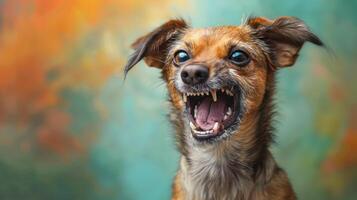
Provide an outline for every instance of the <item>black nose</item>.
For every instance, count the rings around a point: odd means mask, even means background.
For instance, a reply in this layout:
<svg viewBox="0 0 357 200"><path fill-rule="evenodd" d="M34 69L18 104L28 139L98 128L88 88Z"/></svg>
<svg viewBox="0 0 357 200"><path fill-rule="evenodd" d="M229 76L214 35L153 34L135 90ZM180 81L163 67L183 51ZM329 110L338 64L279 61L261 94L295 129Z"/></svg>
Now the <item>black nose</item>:
<svg viewBox="0 0 357 200"><path fill-rule="evenodd" d="M182 70L181 75L182 81L187 84L192 85L196 84L203 83L207 80L209 75L208 68L204 66L200 65L188 65Z"/></svg>

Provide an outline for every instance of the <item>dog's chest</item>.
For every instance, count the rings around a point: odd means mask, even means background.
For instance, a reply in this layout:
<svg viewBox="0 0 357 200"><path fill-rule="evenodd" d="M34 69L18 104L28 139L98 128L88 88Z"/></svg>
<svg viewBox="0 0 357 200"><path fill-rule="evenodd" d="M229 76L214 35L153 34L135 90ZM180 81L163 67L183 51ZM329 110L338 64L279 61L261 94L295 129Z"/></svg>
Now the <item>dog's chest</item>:
<svg viewBox="0 0 357 200"><path fill-rule="evenodd" d="M231 163L229 156L225 155L217 149L194 149L194 147L189 156L189 164L186 159L187 158L182 157L181 162L181 180L186 192L187 199L192 200L199 200L203 199L208 200L221 200L246 199L249 195L249 193L253 185L253 181L248 178L250 174L239 168L239 164Z"/></svg>

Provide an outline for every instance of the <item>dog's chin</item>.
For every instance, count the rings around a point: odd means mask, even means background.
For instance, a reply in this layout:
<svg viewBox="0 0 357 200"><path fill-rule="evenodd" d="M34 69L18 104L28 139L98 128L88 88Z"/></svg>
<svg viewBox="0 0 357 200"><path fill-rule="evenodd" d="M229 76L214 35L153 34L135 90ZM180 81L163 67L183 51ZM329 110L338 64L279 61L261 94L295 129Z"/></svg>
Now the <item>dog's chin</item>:
<svg viewBox="0 0 357 200"><path fill-rule="evenodd" d="M199 141L216 141L225 138L230 135L238 128L242 113L241 94L239 88L232 87L228 88L224 87L223 88L212 90L214 89L191 93L183 93L183 97L186 107L186 117L188 118L189 124L193 138Z"/></svg>

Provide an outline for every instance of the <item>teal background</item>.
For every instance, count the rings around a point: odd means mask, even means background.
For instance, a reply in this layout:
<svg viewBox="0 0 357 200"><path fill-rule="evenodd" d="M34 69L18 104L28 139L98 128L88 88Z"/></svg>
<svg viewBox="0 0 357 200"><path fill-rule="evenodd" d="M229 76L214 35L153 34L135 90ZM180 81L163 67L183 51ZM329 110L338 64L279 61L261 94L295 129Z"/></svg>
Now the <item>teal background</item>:
<svg viewBox="0 0 357 200"><path fill-rule="evenodd" d="M245 17L252 15L273 18L284 15L300 17L327 44L326 50L307 43L301 51L299 60L293 67L280 70L278 74L277 102L276 143L272 145L272 150L279 164L287 171L299 199L357 199L357 106L356 102L357 22L357 1L317 0L284 1L270 0L235 0L217 1L209 0L173 1L163 0L152 2L137 0L129 2L121 1L90 1L82 0L38 1L2 0L0 7L0 199L147 199L169 199L172 179L177 169L179 156L175 148L171 127L166 118L168 111L167 92L164 84L159 78L159 70L147 67L142 62L130 72L124 83L122 68L131 51L129 47L131 42L172 17L183 17L195 27L201 27L234 24L238 26Z"/></svg>

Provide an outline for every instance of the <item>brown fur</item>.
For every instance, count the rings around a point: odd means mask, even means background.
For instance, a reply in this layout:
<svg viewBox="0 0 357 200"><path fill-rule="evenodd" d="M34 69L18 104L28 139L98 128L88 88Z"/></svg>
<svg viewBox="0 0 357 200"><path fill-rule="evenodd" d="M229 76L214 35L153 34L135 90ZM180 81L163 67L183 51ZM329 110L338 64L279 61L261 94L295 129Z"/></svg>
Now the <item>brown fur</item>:
<svg viewBox="0 0 357 200"><path fill-rule="evenodd" d="M133 44L134 52L125 68L125 74L138 62L143 58L149 66L161 68L163 79L166 83L172 108L170 114L170 119L176 130L177 146L182 156L179 169L174 181L172 200L194 199L196 200L203 199L296 199L294 192L287 176L283 170L278 167L269 150L269 146L273 137L272 117L274 113L273 104L273 97L275 85L275 71L279 68L293 65L304 42L309 41L318 45L322 45L321 41L311 32L303 22L298 19L290 17L281 17L275 20L258 17L249 19L246 23L240 26L226 26L201 29L192 29L182 20L172 20L164 24L150 33L140 38ZM184 114L185 105L182 99L182 95L177 86L176 80L179 67L173 66L174 53L180 49L184 49L192 55L191 63L203 64L209 68L209 77L214 77L224 74L232 79L240 85L242 91L244 108L244 114L239 126L226 138L208 143L199 143L192 138ZM238 46L248 52L252 61L246 66L241 68L223 61L228 56L231 46Z"/></svg>

